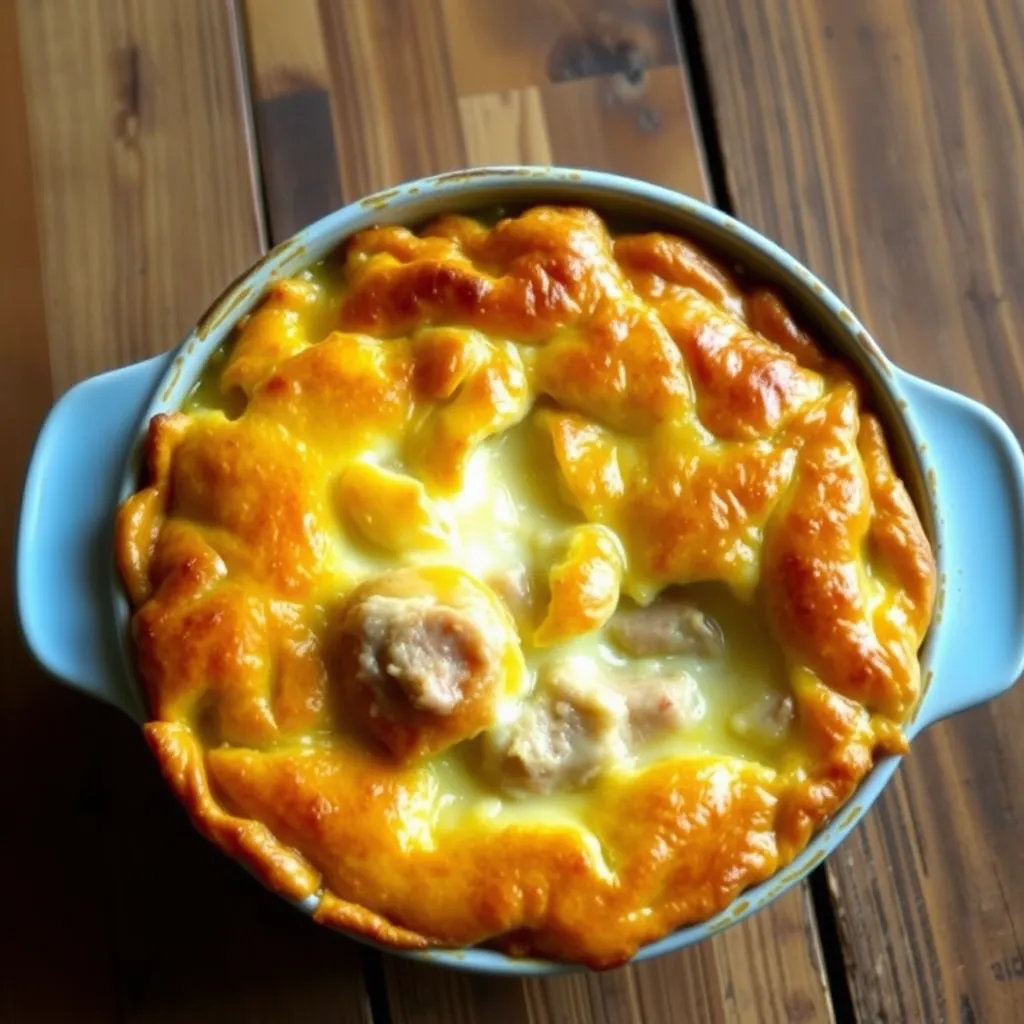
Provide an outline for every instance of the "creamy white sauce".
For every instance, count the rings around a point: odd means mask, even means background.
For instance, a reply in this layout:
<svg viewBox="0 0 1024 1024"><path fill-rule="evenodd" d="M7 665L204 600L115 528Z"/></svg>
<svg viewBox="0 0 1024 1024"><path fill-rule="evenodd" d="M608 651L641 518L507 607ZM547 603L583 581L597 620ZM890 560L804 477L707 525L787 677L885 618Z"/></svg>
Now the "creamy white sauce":
<svg viewBox="0 0 1024 1024"><path fill-rule="evenodd" d="M453 498L432 496L441 518L452 527L452 547L395 554L372 549L349 531L339 537L336 549L339 567L350 584L399 565L454 564L482 579L512 569L522 569L541 591L540 612L544 606L547 575L569 530L585 518L558 496L557 473L550 451L532 425L525 423L480 446L468 462L463 489ZM702 713L687 728L665 732L634 746L628 759L612 771L629 772L663 760L712 756L752 760L771 766L784 754L778 743L763 742L732 727L729 721L745 709L757 706L766 693L783 697L789 692L782 655L769 633L762 610L741 602L721 584L687 587L687 597L716 622L724 639L722 655L710 658L688 655L642 659L627 659L609 642L603 629L544 650L534 649L527 636L521 637L528 674L525 690L528 694L539 667L549 658L586 657L612 669L649 669L651 673L686 672L696 679L702 698ZM453 749L430 767L438 826L478 818L482 824L543 823L552 827L567 827L589 836L581 821L588 798L585 791L511 797L504 795L479 771L480 753L478 740ZM506 699L498 709L498 725L508 725L518 713L520 697ZM381 464L400 469L390 452L382 452ZM596 866L603 863L595 840L592 852Z"/></svg>

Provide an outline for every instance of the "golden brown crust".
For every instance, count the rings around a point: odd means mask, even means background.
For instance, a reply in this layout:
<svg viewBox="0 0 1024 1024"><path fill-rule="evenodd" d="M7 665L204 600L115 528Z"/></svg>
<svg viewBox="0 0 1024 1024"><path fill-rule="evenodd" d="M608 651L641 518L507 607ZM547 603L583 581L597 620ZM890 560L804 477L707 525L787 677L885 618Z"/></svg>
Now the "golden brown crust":
<svg viewBox="0 0 1024 1024"><path fill-rule="evenodd" d="M274 836L307 850L332 895L319 914L326 921L409 948L426 934L438 945L468 944L516 933L521 946L528 932L533 951L604 968L620 963L636 945L681 924L703 919L724 907L739 891L770 875L779 863L771 830L776 803L770 771L738 763L666 764L635 779L606 782L596 795L589 822L614 861L605 866L569 827L464 829L455 843L432 847L416 843L416 830L424 826L431 782L427 771L404 769L351 746L340 745L330 750L301 754L222 749L208 753L208 770L216 788L238 812L268 824ZM372 899L380 915L358 910ZM636 906L651 907L651 914L635 914Z"/></svg>
<svg viewBox="0 0 1024 1024"><path fill-rule="evenodd" d="M239 400L236 419L205 405L152 421L143 487L120 508L115 536L118 566L134 608L133 634L152 719L145 732L169 783L203 832L279 892L295 899L321 894L316 919L401 948L488 942L504 950L613 966L676 927L705 919L794 857L855 790L880 755L905 751L902 727L921 693L917 651L931 619L936 565L924 530L850 370L824 355L771 289L743 290L727 269L687 241L662 234L611 236L593 211L544 206L489 227L464 216L443 217L416 233L395 226L360 232L325 272L279 283L241 326L216 383ZM537 441L540 456L522 472L550 472L568 528L544 553L532 592L511 594L526 650L557 651L602 627L624 594L645 603L666 587L713 580L764 613L788 679L794 730L777 760L762 765L727 757L676 756L604 775L573 800L570 817L496 818L475 810L494 796L473 774L478 740L526 676L519 643L501 644L501 687L486 670L488 648L461 614L457 569L406 569L427 588L380 591L395 566L429 564L459 549L451 511L476 485L473 467L519 432ZM405 600L448 594L452 608L412 623L436 632L464 670L453 707L395 661L371 686L381 607L360 604L367 595ZM468 579L492 627L515 640L512 621L487 585ZM447 793L453 771L474 778L471 798Z"/></svg>
<svg viewBox="0 0 1024 1024"><path fill-rule="evenodd" d="M440 322L469 327L522 342L542 342L560 327L577 323L604 294L604 285L621 277L611 257L610 239L600 219L587 210L540 208L502 223L491 233L467 228L466 218L445 218L434 224L428 237L418 238L404 228L382 228L363 232L349 244L347 269L350 287L342 308L342 328L368 332L380 337L400 337L423 323Z"/></svg>
<svg viewBox="0 0 1024 1024"><path fill-rule="evenodd" d="M900 586L897 595L915 630L924 631L931 617L935 598L936 569L934 556L920 520L903 483L895 474L881 426L873 415L862 416L858 445L864 465L873 507L873 515L869 535L872 557L879 568L890 573Z"/></svg>
<svg viewBox="0 0 1024 1024"><path fill-rule="evenodd" d="M470 456L484 440L518 423L528 411L531 395L522 360L515 346L485 342L478 345L474 361L454 387L450 397L431 411L409 438L408 459L429 487L448 493L456 491L462 486L464 472Z"/></svg>
<svg viewBox="0 0 1024 1024"><path fill-rule="evenodd" d="M698 411L703 424L716 435L726 439L746 439L773 436L802 409L822 395L825 383L819 374L801 367L794 358L694 293L675 291L655 304L663 321L686 358L698 395Z"/></svg>
<svg viewBox="0 0 1024 1024"><path fill-rule="evenodd" d="M756 288L746 299L745 306L747 322L752 330L790 355L803 367L821 373L833 368L829 361L806 333L800 329L778 296L766 288Z"/></svg>
<svg viewBox="0 0 1024 1024"><path fill-rule="evenodd" d="M602 525L586 524L575 529L570 535L565 557L551 568L549 576L550 597L545 616L533 635L534 646L546 647L596 630L610 618L618 605L624 562L621 546L615 534Z"/></svg>
<svg viewBox="0 0 1024 1024"><path fill-rule="evenodd" d="M283 426L299 438L320 438L324 443L357 445L372 437L389 434L399 428L404 421L410 404L410 376L405 353L399 347L383 348L369 339L358 335L335 332L317 344L278 364L257 386L248 408L250 415ZM338 395L347 395L346 402L338 402Z"/></svg>
<svg viewBox="0 0 1024 1024"><path fill-rule="evenodd" d="M150 422L144 449L144 462L148 485L126 500L118 510L115 526L115 555L119 571L134 606L140 607L151 596L150 566L164 522L173 453L188 427L188 418L180 414L157 414Z"/></svg>
<svg viewBox="0 0 1024 1024"><path fill-rule="evenodd" d="M872 477L868 478L857 445L860 427L855 391L843 383L824 404L814 409L801 424L803 444L798 457L794 483L785 507L771 527L766 544L765 576L778 635L792 656L816 672L830 688L898 721L904 720L919 696L920 674L915 652L931 611L931 588L923 580L935 578L930 551L919 524L915 530L907 524L908 513L917 524L916 516L893 484L895 476L875 463L881 456L876 446L869 454ZM869 616L861 551L870 533L884 550L891 544L899 551L896 561L924 601L915 602L907 590L898 590ZM914 629L893 629L886 611L891 602L915 604Z"/></svg>
<svg viewBox="0 0 1024 1024"><path fill-rule="evenodd" d="M223 850L240 861L269 887L287 898L300 901L312 895L319 889L320 877L304 858L294 850L282 844L264 824L226 812L210 791L202 746L187 727L170 722L151 722L145 726L145 734L169 786L185 807L197 828Z"/></svg>
<svg viewBox="0 0 1024 1024"><path fill-rule="evenodd" d="M322 300L321 292L312 283L298 280L286 280L275 283L259 307L246 321L235 344L230 365L220 379L221 390L226 392L237 387L250 397L257 386L277 364L297 354L318 338L311 337L311 315Z"/></svg>
<svg viewBox="0 0 1024 1024"><path fill-rule="evenodd" d="M695 246L680 238L658 233L622 237L616 240L613 254L639 292L649 298L661 297L667 286L690 289L722 309L737 308L741 304L742 294L735 284L723 270Z"/></svg>
<svg viewBox="0 0 1024 1024"><path fill-rule="evenodd" d="M212 547L233 567L284 597L309 597L329 561L324 502L313 482L315 460L304 445L280 425L255 416L236 421L196 417L177 449L169 479L172 511L177 518L200 525Z"/></svg>
<svg viewBox="0 0 1024 1024"><path fill-rule="evenodd" d="M624 532L634 540L637 560L652 578L664 585L682 580L723 580L739 591L750 591L757 583L760 533L790 477L793 462L792 449L760 443L736 444L707 459L696 459L670 442L652 447L649 460L626 486Z"/></svg>

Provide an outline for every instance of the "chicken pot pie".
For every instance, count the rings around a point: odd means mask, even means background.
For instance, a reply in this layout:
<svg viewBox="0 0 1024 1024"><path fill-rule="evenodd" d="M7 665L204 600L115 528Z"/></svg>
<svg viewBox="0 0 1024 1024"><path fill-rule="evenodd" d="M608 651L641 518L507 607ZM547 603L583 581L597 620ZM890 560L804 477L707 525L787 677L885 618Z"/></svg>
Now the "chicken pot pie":
<svg viewBox="0 0 1024 1024"><path fill-rule="evenodd" d="M416 232L395 226L362 231L326 262L276 285L213 361L184 410L151 420L144 486L119 509L118 564L134 608L134 641L151 717L145 732L168 781L206 835L288 898L319 897L317 919L398 947L487 943L506 951L611 967L675 928L705 919L792 859L853 791L879 755L906 749L903 727L921 692L917 653L932 614L936 572L929 542L851 370L822 352L772 291L746 284L685 239L658 233L613 235L589 209L540 207L494 222L447 215Z"/></svg>

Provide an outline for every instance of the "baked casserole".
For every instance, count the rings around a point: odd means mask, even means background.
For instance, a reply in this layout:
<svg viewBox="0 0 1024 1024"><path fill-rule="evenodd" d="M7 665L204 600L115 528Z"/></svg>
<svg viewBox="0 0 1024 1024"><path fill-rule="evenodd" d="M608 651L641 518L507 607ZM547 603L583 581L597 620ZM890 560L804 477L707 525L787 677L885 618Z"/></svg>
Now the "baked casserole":
<svg viewBox="0 0 1024 1024"><path fill-rule="evenodd" d="M542 206L503 219L445 216L416 231L389 226L356 233L336 256L274 286L212 363L184 409L151 420L143 485L119 510L116 557L132 606L136 663L148 697L147 737L166 777L200 829L277 891L296 900L318 895L317 919L395 947L491 945L509 951L609 968L673 929L708 918L792 859L853 791L880 755L905 750L904 727L921 693L918 651L932 615L936 572L931 547L853 369L825 354L772 291L721 265L686 239L659 233L613 233L593 210Z"/></svg>

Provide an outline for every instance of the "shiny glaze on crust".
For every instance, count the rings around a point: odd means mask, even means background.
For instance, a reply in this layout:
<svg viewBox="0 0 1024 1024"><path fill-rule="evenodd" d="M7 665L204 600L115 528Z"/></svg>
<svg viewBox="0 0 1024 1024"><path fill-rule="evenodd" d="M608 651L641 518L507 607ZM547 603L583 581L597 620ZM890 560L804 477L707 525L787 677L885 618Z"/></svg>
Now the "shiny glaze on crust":
<svg viewBox="0 0 1024 1024"><path fill-rule="evenodd" d="M467 217L442 217L416 234L400 227L361 231L323 274L279 283L243 325L213 384L187 412L155 418L150 429L146 486L123 505L118 522L118 562L136 612L133 629L152 719L145 730L169 781L205 834L293 899L324 891L317 917L396 946L492 942L507 950L612 967L675 927L705 919L789 861L853 791L880 754L906 748L901 728L920 695L917 651L931 616L936 573L928 541L850 371L825 356L770 291L742 291L732 276L684 239L657 234L612 237L593 211L540 207L489 228ZM542 589L548 604L520 633L530 652L600 628L621 593L643 604L667 587L716 582L741 604L762 609L784 668L796 721L783 750L758 758L703 751L660 757L603 776L570 798L571 815L496 817L447 803L448 762L394 757L348 714L329 654L330 623L358 584L389 567L429 559L448 507L473 486L475 460L525 431L533 466L543 466L561 521L580 524ZM581 600L596 565L614 582L608 607ZM621 555L582 539L585 524L599 524ZM442 749L426 735L409 740L410 751ZM373 545L353 542L356 509ZM388 473L350 472L368 458Z"/></svg>

